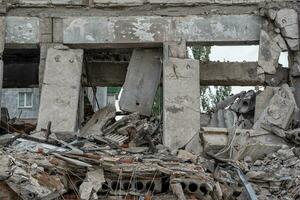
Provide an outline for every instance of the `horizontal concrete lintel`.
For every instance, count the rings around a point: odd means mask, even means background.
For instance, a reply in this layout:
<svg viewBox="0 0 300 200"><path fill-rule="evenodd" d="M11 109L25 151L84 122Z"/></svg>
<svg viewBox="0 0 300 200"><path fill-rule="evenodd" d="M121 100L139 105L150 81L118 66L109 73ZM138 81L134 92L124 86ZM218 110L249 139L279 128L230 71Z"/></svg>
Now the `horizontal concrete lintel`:
<svg viewBox="0 0 300 200"><path fill-rule="evenodd" d="M102 47L113 45L144 46L157 46L166 41L173 41L186 40L189 44L207 43L222 44L220 43L233 44L257 43L259 39L259 31L261 27L261 18L253 15L231 15L227 16L218 16L202 17L198 16L176 17L143 16L125 17L71 17L63 19L63 41L65 44L78 45L83 48L98 44ZM40 19L37 17L24 17L8 16L6 19L6 44L40 44Z"/></svg>
<svg viewBox="0 0 300 200"><path fill-rule="evenodd" d="M247 86L264 85L265 83L257 77L257 62L209 62L207 63L200 63L200 85L226 85ZM119 64L115 63L104 62L102 63L90 63L87 65L89 74L89 82L94 86L122 86L124 82L127 70L128 64L122 63Z"/></svg>
<svg viewBox="0 0 300 200"><path fill-rule="evenodd" d="M257 62L209 62L205 63L200 63L200 85L229 85L248 86L263 85L264 81L258 78L257 73L257 69L258 65Z"/></svg>
<svg viewBox="0 0 300 200"><path fill-rule="evenodd" d="M133 44L162 43L166 41L179 41L184 40L192 44L212 42L216 44L221 43L257 43L259 40L259 35L262 21L261 17L252 15L225 15L223 16L209 16L205 17L199 16L175 17L145 16L117 17L69 17L63 19L63 42L66 44L109 44L113 43L118 44Z"/></svg>
<svg viewBox="0 0 300 200"><path fill-rule="evenodd" d="M200 63L200 85L220 85L243 86L262 86L266 84L264 81L259 79L257 75L257 62L209 62L207 63ZM83 86L123 86L127 72L128 62L90 62L86 65L87 67L87 72L89 83L83 82ZM37 79L29 83L28 78L25 77L37 77L39 72L34 69L26 69L25 72L21 72L26 76L18 76L18 80L16 84L11 73L10 74L4 73L4 87L37 87L38 83ZM280 79L288 79L288 68L282 68L282 70ZM270 82L267 80L272 80L272 76L270 74L269 77L266 77L266 82ZM8 66L4 65L5 73ZM32 66L37 66L33 62Z"/></svg>
<svg viewBox="0 0 300 200"><path fill-rule="evenodd" d="M163 0L95 0L91 1L83 0L71 0L73 1L67 0L7 0L7 3L20 7L24 6L47 5L78 5L82 4L86 5L104 7L128 7L132 6L151 5L155 5L178 6L183 6L206 5L236 5L234 4L243 5L254 5L262 3L270 2L270 0L167 0L169 1ZM273 2L279 2L283 0L273 0ZM292 0L284 0L287 2L295 2Z"/></svg>
<svg viewBox="0 0 300 200"><path fill-rule="evenodd" d="M85 1L83 0L71 0L73 1L67 0L18 0L17 3L21 5L52 5L80 5L85 4Z"/></svg>

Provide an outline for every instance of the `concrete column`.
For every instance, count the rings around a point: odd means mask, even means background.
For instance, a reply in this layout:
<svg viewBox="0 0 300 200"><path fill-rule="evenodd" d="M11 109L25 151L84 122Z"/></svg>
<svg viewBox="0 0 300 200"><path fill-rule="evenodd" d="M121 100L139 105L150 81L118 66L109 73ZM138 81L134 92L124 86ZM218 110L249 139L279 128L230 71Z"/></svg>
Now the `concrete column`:
<svg viewBox="0 0 300 200"><path fill-rule="evenodd" d="M41 18L39 21L40 26L39 27L39 32L40 50L40 55L39 74L39 85L41 89L44 73L46 61L47 53L48 49L51 48L55 46L55 44L53 44L53 31L52 18Z"/></svg>
<svg viewBox="0 0 300 200"><path fill-rule="evenodd" d="M6 23L5 17L1 16L0 19L0 111L1 111L2 103L1 105L2 100L2 96L3 80L3 62L2 58L4 50L5 41L5 37ZM0 113L0 122L1 120L1 112Z"/></svg>
<svg viewBox="0 0 300 200"><path fill-rule="evenodd" d="M175 150L179 148L185 147L193 141L195 137L197 141L187 150L192 151L192 149L199 149L200 144L199 140L200 118L200 97L199 74L199 61L185 58L185 44L165 44L164 47L163 81L163 122L164 128L163 143L172 150Z"/></svg>
<svg viewBox="0 0 300 200"><path fill-rule="evenodd" d="M300 108L300 51L294 52L290 51L289 54L289 59L290 77L290 83L291 85L294 89L294 95L297 106ZM298 112L296 116L298 121L300 121L300 112Z"/></svg>

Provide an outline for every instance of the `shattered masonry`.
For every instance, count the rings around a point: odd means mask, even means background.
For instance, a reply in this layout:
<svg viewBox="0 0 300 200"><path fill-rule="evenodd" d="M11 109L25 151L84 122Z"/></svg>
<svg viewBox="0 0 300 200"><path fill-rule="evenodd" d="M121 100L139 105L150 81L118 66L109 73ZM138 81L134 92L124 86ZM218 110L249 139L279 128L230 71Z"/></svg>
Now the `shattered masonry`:
<svg viewBox="0 0 300 200"><path fill-rule="evenodd" d="M57 199L80 199L85 200L108 199L134 199L157 200L162 199L247 200L289 200L300 199L300 87L299 2L292 0L186 0L49 0L0 0L0 66L1 88L18 87L39 87L41 91L39 114L37 124L23 122L19 119L9 119L9 111L1 106L0 165L0 199L48 200ZM201 62L187 57L187 45L207 45L232 45L259 44L258 62ZM202 114L199 108L201 85L264 86L263 90L243 91L218 102L212 110ZM95 109L91 106L95 99L95 86L122 86L123 90L120 96L120 111L113 105ZM155 95L162 89L162 109L157 117L152 112ZM278 63L281 52L289 52L289 68L282 66Z"/></svg>

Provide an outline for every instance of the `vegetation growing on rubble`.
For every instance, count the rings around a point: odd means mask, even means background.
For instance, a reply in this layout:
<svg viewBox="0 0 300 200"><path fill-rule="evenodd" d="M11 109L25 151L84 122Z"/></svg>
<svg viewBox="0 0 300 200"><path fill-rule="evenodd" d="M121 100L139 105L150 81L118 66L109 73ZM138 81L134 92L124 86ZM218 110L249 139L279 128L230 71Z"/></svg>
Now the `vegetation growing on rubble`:
<svg viewBox="0 0 300 200"><path fill-rule="evenodd" d="M200 108L201 112L205 112L210 110L213 107L220 101L224 100L225 98L231 94L231 87L229 86L201 86L200 89ZM209 55L211 51L211 47L207 46L200 46L196 47L192 48L194 58L201 61L201 62L205 62L209 61Z"/></svg>

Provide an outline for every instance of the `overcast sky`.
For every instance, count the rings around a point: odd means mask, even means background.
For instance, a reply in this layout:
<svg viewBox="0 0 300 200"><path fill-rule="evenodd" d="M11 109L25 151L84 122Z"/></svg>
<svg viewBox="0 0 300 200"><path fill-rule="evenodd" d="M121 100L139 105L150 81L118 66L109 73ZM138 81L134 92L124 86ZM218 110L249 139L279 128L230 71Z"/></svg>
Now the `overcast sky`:
<svg viewBox="0 0 300 200"><path fill-rule="evenodd" d="M230 61L234 62L253 61L257 61L258 59L258 50L259 46L257 45L253 45L249 46L212 46L210 56L209 54L210 60L211 61ZM281 64L285 67L288 67L288 59L287 52L285 52L281 54L279 62ZM254 87L232 87L232 91L233 93L237 93L241 91L242 90L247 90L254 89Z"/></svg>

